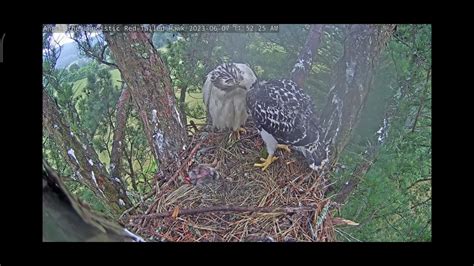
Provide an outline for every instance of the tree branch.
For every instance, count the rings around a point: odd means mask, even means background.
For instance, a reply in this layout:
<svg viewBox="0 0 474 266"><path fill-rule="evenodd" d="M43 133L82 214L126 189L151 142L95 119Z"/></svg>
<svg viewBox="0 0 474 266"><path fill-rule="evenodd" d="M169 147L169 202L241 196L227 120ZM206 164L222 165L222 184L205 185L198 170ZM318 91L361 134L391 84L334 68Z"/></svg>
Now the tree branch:
<svg viewBox="0 0 474 266"><path fill-rule="evenodd" d="M289 214L294 213L300 211L315 211L318 207L308 206L303 206L297 207L293 206L283 207L250 207L228 206L218 206L214 207L203 208L193 209L187 209L179 210L179 215L192 215L204 213L215 212L258 212L267 213L280 212ZM158 218L171 217L174 211L169 211L167 212L154 214L142 215L135 215L130 218L140 218L144 217L149 218Z"/></svg>
<svg viewBox="0 0 474 266"><path fill-rule="evenodd" d="M431 175L429 178L425 178L417 180L406 189L407 190L411 189L413 187L417 184L421 182L431 181L432 177L431 179Z"/></svg>
<svg viewBox="0 0 474 266"><path fill-rule="evenodd" d="M321 34L323 30L324 26L322 25L311 25L305 44L298 56L297 62L295 64L291 73L291 79L297 83L298 85L302 87L312 67L314 55L318 50L321 39Z"/></svg>
<svg viewBox="0 0 474 266"><path fill-rule="evenodd" d="M84 32L86 40L86 46L79 40L80 39L72 35L72 39L75 41L79 48L81 50L89 57L103 64L114 67L114 68L118 69L118 66L114 63L106 61L104 57L105 51L108 46L106 43L102 48L102 52L101 50L100 55L93 52L93 49L89 40L87 32Z"/></svg>
<svg viewBox="0 0 474 266"><path fill-rule="evenodd" d="M415 131L417 123L421 113L422 108L423 110L424 104L426 91L428 90L429 86L428 87L430 76L431 78L431 71L428 71L427 74L425 86L424 90L421 96L420 104L416 115L415 120L413 124L411 132L413 133Z"/></svg>

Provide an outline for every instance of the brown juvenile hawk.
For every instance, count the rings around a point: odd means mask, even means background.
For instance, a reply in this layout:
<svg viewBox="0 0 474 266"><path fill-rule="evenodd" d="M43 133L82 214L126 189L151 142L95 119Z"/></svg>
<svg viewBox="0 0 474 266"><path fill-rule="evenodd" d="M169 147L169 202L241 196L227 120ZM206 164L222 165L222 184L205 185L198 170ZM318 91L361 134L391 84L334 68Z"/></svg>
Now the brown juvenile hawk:
<svg viewBox="0 0 474 266"><path fill-rule="evenodd" d="M313 113L313 106L311 98L295 82L285 79L280 80L276 80L256 82L247 93L247 101L249 114L251 114L260 133L266 145L268 156L266 159L262 159L263 163L254 165L266 170L271 163L278 158L273 156L276 148L281 148L289 151L288 145L292 146L303 154L308 161L312 169L317 170L327 161L320 162L322 157L316 153L317 147L321 131L316 117Z"/></svg>

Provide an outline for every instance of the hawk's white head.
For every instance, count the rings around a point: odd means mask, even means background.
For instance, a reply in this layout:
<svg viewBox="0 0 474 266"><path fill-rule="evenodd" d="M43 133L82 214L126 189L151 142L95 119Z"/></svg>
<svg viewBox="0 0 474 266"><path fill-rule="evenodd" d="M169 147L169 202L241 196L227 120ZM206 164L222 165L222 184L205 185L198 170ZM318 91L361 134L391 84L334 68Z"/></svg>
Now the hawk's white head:
<svg viewBox="0 0 474 266"><path fill-rule="evenodd" d="M220 65L214 70L209 74L211 81L214 85L216 87L223 90L229 91L236 88L240 88L248 90L257 79L257 78L252 70L248 65L239 63L225 63Z"/></svg>
<svg viewBox="0 0 474 266"><path fill-rule="evenodd" d="M234 64L239 68L240 72L240 76L241 78L239 82L239 86L248 90L249 89L250 89L253 84L257 81L257 78L250 66L246 64Z"/></svg>

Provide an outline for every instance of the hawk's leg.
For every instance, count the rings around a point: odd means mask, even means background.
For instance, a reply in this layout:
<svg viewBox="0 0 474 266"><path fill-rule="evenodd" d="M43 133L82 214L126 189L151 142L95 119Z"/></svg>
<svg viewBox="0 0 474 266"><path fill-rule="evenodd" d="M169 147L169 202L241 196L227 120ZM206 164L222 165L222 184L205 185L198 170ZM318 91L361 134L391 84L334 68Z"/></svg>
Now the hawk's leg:
<svg viewBox="0 0 474 266"><path fill-rule="evenodd" d="M247 132L245 128L239 127L241 128L239 128L231 133L231 137L233 135L235 135L236 139L239 140L240 140L240 134L243 133L241 134L246 134L246 132Z"/></svg>
<svg viewBox="0 0 474 266"><path fill-rule="evenodd" d="M291 153L291 150L288 145L278 144L277 143L277 148L279 148L288 152L289 153Z"/></svg>
<svg viewBox="0 0 474 266"><path fill-rule="evenodd" d="M240 139L240 133L245 134L247 133L247 130L244 128L240 127L240 128L236 130L237 139Z"/></svg>
<svg viewBox="0 0 474 266"><path fill-rule="evenodd" d="M264 162L259 164L257 163L253 165L256 167L262 167L262 170L265 171L269 166L272 163L279 158L269 154L267 158L266 159L262 158L259 159Z"/></svg>

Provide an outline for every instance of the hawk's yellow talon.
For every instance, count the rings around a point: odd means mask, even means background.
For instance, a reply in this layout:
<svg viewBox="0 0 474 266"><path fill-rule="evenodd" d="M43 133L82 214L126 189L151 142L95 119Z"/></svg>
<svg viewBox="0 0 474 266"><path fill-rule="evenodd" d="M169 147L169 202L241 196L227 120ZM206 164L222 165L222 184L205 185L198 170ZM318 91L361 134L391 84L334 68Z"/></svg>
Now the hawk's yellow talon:
<svg viewBox="0 0 474 266"><path fill-rule="evenodd" d="M291 153L291 150L288 145L278 144L277 147L278 148L282 149L288 152L289 153Z"/></svg>
<svg viewBox="0 0 474 266"><path fill-rule="evenodd" d="M241 129L240 127L237 131L242 133L245 134L247 133L247 130L246 129L241 127Z"/></svg>
<svg viewBox="0 0 474 266"><path fill-rule="evenodd" d="M267 158L267 159L260 158L261 161L265 161L262 163L257 163L253 165L256 167L262 167L262 170L265 171L269 166L272 163L279 158L271 155L270 154Z"/></svg>
<svg viewBox="0 0 474 266"><path fill-rule="evenodd" d="M235 135L237 140L240 140L240 134L243 133L241 134L245 134L247 133L246 129L242 128L241 128L237 129L238 130L232 132L231 135L231 137L234 133Z"/></svg>

